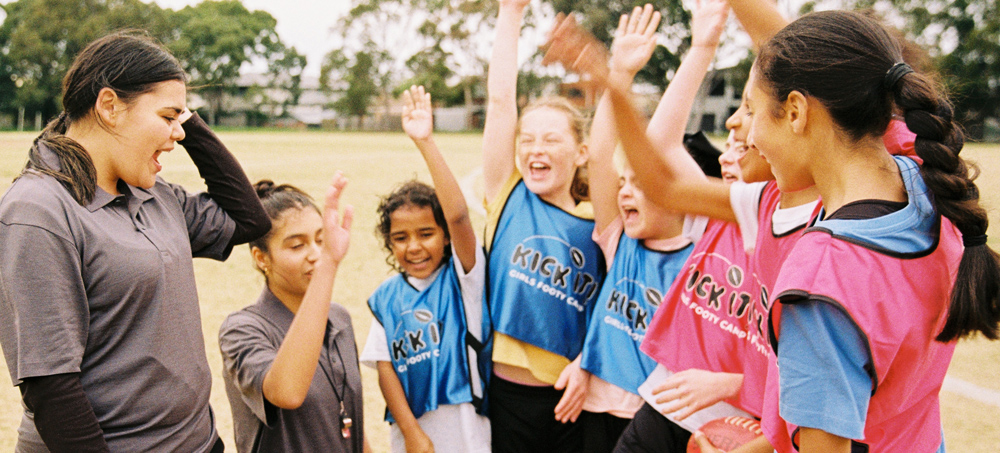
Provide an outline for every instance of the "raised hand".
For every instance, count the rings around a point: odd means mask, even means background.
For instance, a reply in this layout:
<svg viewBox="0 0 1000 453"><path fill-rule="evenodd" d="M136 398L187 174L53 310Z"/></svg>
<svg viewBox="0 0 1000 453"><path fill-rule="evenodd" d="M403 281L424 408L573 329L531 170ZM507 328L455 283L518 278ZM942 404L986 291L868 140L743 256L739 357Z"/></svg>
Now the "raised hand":
<svg viewBox="0 0 1000 453"><path fill-rule="evenodd" d="M542 63L546 65L554 63L560 63L568 70L590 75L597 84L602 85L608 83L608 54L606 48L592 35L578 26L573 15L565 15L560 14L556 17L556 22L548 38L547 49Z"/></svg>
<svg viewBox="0 0 1000 453"><path fill-rule="evenodd" d="M347 183L347 179L341 172L337 170L326 192L323 216L323 245L324 252L329 254L330 258L339 263L347 253L350 240L350 231L354 216L353 206L349 205L345 206L342 221L338 211L339 207L340 197Z"/></svg>
<svg viewBox="0 0 1000 453"><path fill-rule="evenodd" d="M725 0L695 0L692 12L691 28L692 30L692 47L709 47L714 49L719 43L721 34L724 30L726 21L729 15L730 10L729 3Z"/></svg>
<svg viewBox="0 0 1000 453"><path fill-rule="evenodd" d="M651 57L656 45L655 34L661 19L660 13L654 10L652 4L646 4L643 8L635 7L630 16L626 13L622 15L612 43L610 67L612 71L620 71L633 77L644 67Z"/></svg>
<svg viewBox="0 0 1000 453"><path fill-rule="evenodd" d="M402 125L405 133L415 142L424 141L428 140L431 136L433 131L433 119L431 97L429 93L426 93L423 86L411 86L411 88L403 92Z"/></svg>

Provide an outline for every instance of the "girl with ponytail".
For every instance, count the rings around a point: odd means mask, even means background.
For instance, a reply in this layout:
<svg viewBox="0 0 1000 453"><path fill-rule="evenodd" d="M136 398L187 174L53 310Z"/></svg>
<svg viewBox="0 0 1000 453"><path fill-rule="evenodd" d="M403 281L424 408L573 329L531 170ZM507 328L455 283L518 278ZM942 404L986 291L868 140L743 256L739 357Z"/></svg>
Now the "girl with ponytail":
<svg viewBox="0 0 1000 453"><path fill-rule="evenodd" d="M364 439L361 380L353 327L347 309L330 301L337 271L347 252L354 208L346 205L342 218L337 209L348 180L338 171L327 189L323 210L316 206L308 195L295 187L263 180L254 185L273 226L269 232L249 244L254 265L264 276L265 286L255 303L229 315L220 327L219 342L223 363L225 388L232 409L236 449L239 453L320 451L340 453L360 453L369 451Z"/></svg>
<svg viewBox="0 0 1000 453"><path fill-rule="evenodd" d="M951 105L930 79L902 63L901 46L881 24L857 12L831 11L807 15L788 25L763 45L753 69L747 102L753 120L748 142L770 162L781 191L795 191L816 186L825 207L792 249L778 276L770 322L772 345L777 353L768 376L763 421L764 433L777 451L873 451L944 452L938 396L957 339L979 332L995 340L1000 313L997 297L1000 274L996 254L986 246L987 217L979 205L972 167L959 157L964 137L953 119ZM895 112L902 112L907 128L916 134L915 152L924 163L886 153L882 137Z"/></svg>
<svg viewBox="0 0 1000 453"><path fill-rule="evenodd" d="M0 339L13 383L19 387L25 406L16 451L221 451L223 445L216 432L209 403L211 379L204 348L192 256L225 260L233 246L256 238L271 228L269 221L239 164L199 117L186 110L186 75L175 58L146 35L121 31L93 41L77 56L63 81L63 113L47 126L31 147L27 166L0 202ZM184 145L208 187L207 193L192 194L157 177L160 154L171 151L177 143Z"/></svg>

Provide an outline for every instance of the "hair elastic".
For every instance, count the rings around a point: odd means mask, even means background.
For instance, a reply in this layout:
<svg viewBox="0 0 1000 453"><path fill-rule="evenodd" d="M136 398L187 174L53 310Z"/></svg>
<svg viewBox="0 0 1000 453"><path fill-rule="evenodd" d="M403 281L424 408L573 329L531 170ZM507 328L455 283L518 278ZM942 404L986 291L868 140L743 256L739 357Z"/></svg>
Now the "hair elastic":
<svg viewBox="0 0 1000 453"><path fill-rule="evenodd" d="M895 86L904 75L915 72L909 65L904 62L897 62L885 74L882 87L889 91L893 90Z"/></svg>
<svg viewBox="0 0 1000 453"><path fill-rule="evenodd" d="M963 243L964 247L968 248L973 247L984 245L987 243L987 234L980 234L982 235L968 236L963 236Z"/></svg>

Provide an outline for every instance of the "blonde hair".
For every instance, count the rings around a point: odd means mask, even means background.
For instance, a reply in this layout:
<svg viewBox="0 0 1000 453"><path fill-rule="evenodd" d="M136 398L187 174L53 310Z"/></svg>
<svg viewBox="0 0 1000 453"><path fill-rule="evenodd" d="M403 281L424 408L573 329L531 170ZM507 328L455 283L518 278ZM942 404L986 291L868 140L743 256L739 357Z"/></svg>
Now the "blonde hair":
<svg viewBox="0 0 1000 453"><path fill-rule="evenodd" d="M590 119L566 98L559 96L545 96L529 102L523 109L517 123L516 135L520 135L521 123L524 116L529 112L543 108L549 108L564 113L569 123L570 129L578 144L582 144L586 142ZM577 203L589 200L589 180L587 172L587 163L576 168L570 190L570 194Z"/></svg>

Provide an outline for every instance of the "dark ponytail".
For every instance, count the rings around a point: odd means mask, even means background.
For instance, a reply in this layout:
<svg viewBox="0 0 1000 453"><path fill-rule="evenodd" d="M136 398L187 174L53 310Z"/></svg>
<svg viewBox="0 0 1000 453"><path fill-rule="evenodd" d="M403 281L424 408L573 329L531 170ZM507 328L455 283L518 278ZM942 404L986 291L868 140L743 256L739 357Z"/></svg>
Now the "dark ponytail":
<svg viewBox="0 0 1000 453"><path fill-rule="evenodd" d="M845 11L824 11L803 16L783 29L761 48L756 67L762 87L782 103L793 90L813 97L823 104L841 131L853 140L882 136L894 111L902 112L908 128L917 135L915 146L918 156L923 159L921 172L938 213L948 218L961 232L966 246L952 291L947 321L937 340L947 342L980 332L989 339L998 339L1000 319L1000 257L985 245L988 220L985 210L979 205L979 192L973 181L978 171L959 157L964 141L963 131L953 120L952 106L930 77L914 72L902 63L902 46L880 23L860 13Z"/></svg>
<svg viewBox="0 0 1000 453"><path fill-rule="evenodd" d="M96 170L90 155L76 142L64 135L68 127L67 113L64 111L54 120L49 123L39 136L35 139L29 152L28 161L22 174L30 170L53 177L68 190L76 201L82 205L86 205L93 199L96 189ZM41 145L52 151L58 160L57 165L50 165L54 162L46 162L40 152Z"/></svg>
<svg viewBox="0 0 1000 453"><path fill-rule="evenodd" d="M910 73L903 76L893 89L895 103L904 115L908 129L916 134L915 149L923 161L921 168L923 179L934 196L933 201L938 212L948 218L960 231L966 246L952 291L949 312L945 326L936 339L945 342L971 335L978 331L990 339L997 339L1000 312L1000 257L985 244L988 225L987 212L979 205L979 190L973 181L978 175L978 168L959 157L964 143L964 135L960 127L953 120L953 110L949 101L941 95L932 81L917 73Z"/></svg>
<svg viewBox="0 0 1000 453"><path fill-rule="evenodd" d="M174 80L186 82L186 75L177 60L143 31L121 31L100 38L91 43L78 54L62 82L62 102L64 111L54 120L49 123L32 145L27 164L22 172L34 172L51 176L61 183L81 205L86 205L92 200L96 191L97 173L89 153L75 141L65 136L66 131L74 122L92 114L99 92L104 88L111 88L124 102L130 102L140 95L152 91L157 83ZM42 156L41 148L46 148L56 156L57 162L48 161ZM103 123L97 118L98 124L104 127Z"/></svg>

